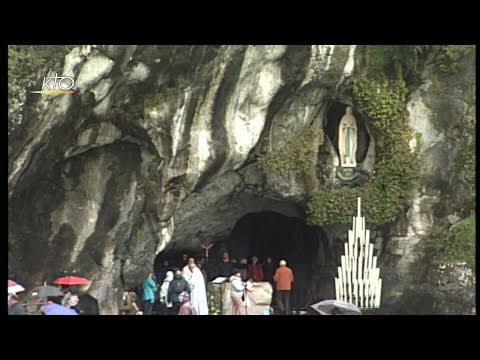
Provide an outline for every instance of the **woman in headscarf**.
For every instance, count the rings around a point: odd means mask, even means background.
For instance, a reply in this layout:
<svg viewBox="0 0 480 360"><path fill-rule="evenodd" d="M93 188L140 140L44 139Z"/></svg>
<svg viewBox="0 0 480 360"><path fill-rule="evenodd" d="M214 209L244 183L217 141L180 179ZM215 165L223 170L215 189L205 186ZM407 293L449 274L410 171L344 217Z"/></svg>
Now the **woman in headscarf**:
<svg viewBox="0 0 480 360"><path fill-rule="evenodd" d="M168 291L170 284L170 283L173 279L173 275L174 276L172 271L167 271L166 274L165 278L161 286L160 293L160 302L161 306L160 315L167 315L171 314L172 308L172 302L168 302Z"/></svg>

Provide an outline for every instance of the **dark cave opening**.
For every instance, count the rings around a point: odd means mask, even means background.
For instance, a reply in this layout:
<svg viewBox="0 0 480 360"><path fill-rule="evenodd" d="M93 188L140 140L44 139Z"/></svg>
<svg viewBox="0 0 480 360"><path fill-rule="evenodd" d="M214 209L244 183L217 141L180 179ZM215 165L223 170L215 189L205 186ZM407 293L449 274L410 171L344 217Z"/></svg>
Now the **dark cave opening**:
<svg viewBox="0 0 480 360"><path fill-rule="evenodd" d="M216 242L209 255L209 259L206 266L208 281L212 281L218 275L217 270L223 251L228 251L232 260L239 264L241 259L246 259L250 265L252 256L256 256L260 259L260 263L264 263L267 256L271 256L277 266L280 259L286 259L288 267L292 269L295 279L292 289L292 302L303 308L316 301L332 298L334 294L334 278L337 264L337 249L334 244L329 242L325 232L321 227L307 225L301 217L287 216L273 210L264 210L245 214L237 221L224 241ZM168 260L170 269L183 266L182 259L182 252L192 256L199 262L205 255L199 251L194 252L186 249L176 248L163 251L156 256L154 264L154 271L157 277L164 277L167 269L162 269L163 261ZM297 298L298 293L302 295Z"/></svg>
<svg viewBox="0 0 480 360"><path fill-rule="evenodd" d="M276 212L270 211L264 211L260 212L250 213L244 216L236 223L226 244L231 253L233 258L238 259L255 255L262 259L271 256L277 260L282 258L293 264L300 263L312 264L314 262L318 248L317 234L314 228L305 224L302 219L294 217L288 217Z"/></svg>
<svg viewBox="0 0 480 360"><path fill-rule="evenodd" d="M304 309L310 303L313 287L312 281L314 272L319 271L318 264L319 236L321 232L318 227L308 226L303 219L296 217L288 217L277 212L269 211L247 213L236 223L226 244L231 253L232 257L238 261L245 257L250 264L252 256L258 256L261 262L265 262L267 256L271 256L276 266L280 259L286 259L288 267L292 269L294 276L294 283L292 284L291 301L293 308Z"/></svg>

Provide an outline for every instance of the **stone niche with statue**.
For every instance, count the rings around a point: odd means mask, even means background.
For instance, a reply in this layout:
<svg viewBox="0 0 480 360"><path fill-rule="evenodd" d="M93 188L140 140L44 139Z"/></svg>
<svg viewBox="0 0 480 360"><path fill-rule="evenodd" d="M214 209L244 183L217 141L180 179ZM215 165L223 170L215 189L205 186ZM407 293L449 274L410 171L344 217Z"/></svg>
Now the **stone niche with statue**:
<svg viewBox="0 0 480 360"><path fill-rule="evenodd" d="M208 284L208 295L209 315L232 315L232 303L230 295L230 283L226 280L225 282L218 284L210 282ZM273 289L269 282L252 282L252 292L246 292L248 297L246 309L246 315L260 315L265 311L269 311L271 305Z"/></svg>
<svg viewBox="0 0 480 360"><path fill-rule="evenodd" d="M361 185L373 171L373 167L375 159L375 151L373 138L363 115L356 110L353 106L342 102L333 102L330 107L327 113L327 121L325 129L326 134L336 151L337 160L336 173L336 177L340 185Z"/></svg>

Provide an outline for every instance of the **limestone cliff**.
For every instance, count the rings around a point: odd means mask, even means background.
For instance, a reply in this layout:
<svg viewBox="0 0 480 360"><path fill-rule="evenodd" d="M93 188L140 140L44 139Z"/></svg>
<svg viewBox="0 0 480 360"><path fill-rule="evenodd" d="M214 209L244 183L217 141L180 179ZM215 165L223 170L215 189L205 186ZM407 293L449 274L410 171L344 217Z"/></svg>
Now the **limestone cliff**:
<svg viewBox="0 0 480 360"><path fill-rule="evenodd" d="M64 48L65 54L38 66L42 73L25 75L24 81L17 77L9 83L9 196L9 267L27 287L50 280L63 271L80 273L92 281L88 292L98 300L103 314L115 314L122 289L136 286L151 270L155 255L167 248L199 249L200 243L225 240L238 220L248 213L266 210L304 219L308 186L296 176L287 178L263 173L256 162L258 153L278 151L289 135L312 125L327 130L327 112L337 103L352 104L351 86L354 73L364 62L360 48L352 45L276 46L115 46L93 45ZM400 213L397 222L378 228L378 250L385 253L385 297L395 305L413 283L411 266L421 253L413 248L437 220L455 214L462 216L471 209L462 208L461 197L467 195L456 182L455 155L465 144L451 136L453 127L475 126L475 84L474 55L469 55L460 64L459 74L442 79L443 89L432 87L428 65L424 71L421 85L412 93L408 106L412 128L422 134L421 183L412 196L404 214ZM317 188L337 185L334 171L339 162L333 139L326 136L323 146L316 146L312 161L316 168L312 184ZM74 95L44 95L27 93L39 88L47 71L75 78ZM370 141L360 145L365 173L372 173L375 156L375 142L366 123L361 130L370 135ZM346 226L328 226L323 229L322 247L327 253L342 240ZM465 142L472 142L471 134L465 134Z"/></svg>

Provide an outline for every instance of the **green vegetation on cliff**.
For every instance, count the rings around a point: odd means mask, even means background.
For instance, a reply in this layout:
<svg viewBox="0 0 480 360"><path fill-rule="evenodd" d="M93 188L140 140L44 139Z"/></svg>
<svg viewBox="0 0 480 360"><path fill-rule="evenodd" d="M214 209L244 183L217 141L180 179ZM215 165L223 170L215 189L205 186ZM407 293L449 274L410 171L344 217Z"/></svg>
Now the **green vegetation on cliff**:
<svg viewBox="0 0 480 360"><path fill-rule="evenodd" d="M277 151L265 154L259 156L257 161L260 167L264 172L269 173L277 172L284 175L291 173L300 174L310 188L312 186L314 173L312 168L313 156L316 146L324 144L324 135L323 131L314 125L310 125L299 131L289 136L282 147Z"/></svg>
<svg viewBox="0 0 480 360"><path fill-rule="evenodd" d="M475 214L473 214L465 219L457 222L450 226L444 226L434 229L426 241L426 255L435 263L449 263L466 262L470 268L475 268L475 245L476 225Z"/></svg>
<svg viewBox="0 0 480 360"><path fill-rule="evenodd" d="M468 54L474 49L474 45L441 45L435 60L435 64L441 72L449 74L455 74L458 69L460 60L463 56Z"/></svg>

